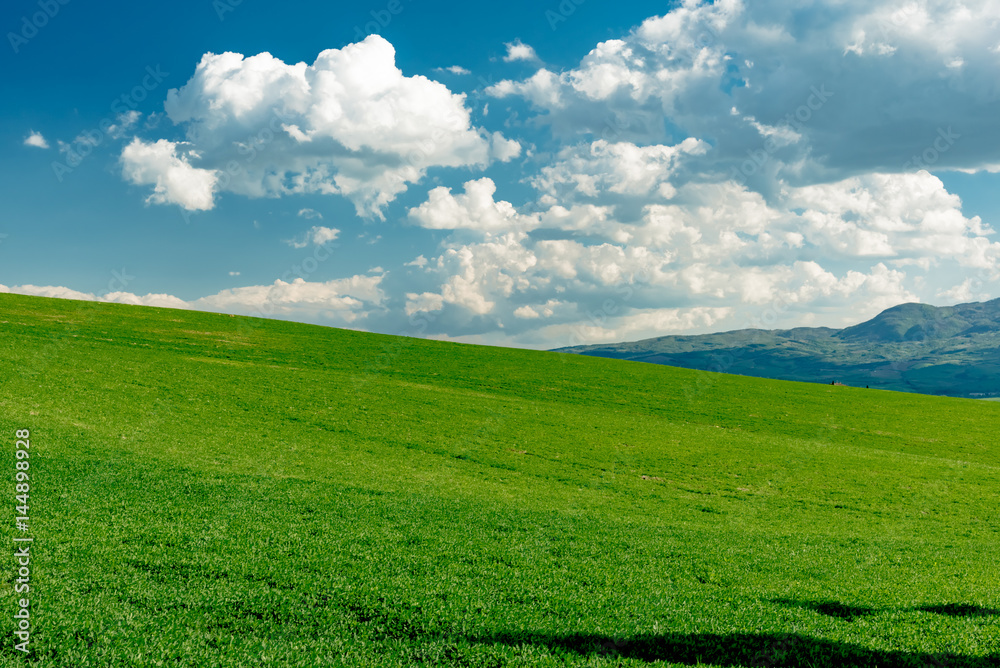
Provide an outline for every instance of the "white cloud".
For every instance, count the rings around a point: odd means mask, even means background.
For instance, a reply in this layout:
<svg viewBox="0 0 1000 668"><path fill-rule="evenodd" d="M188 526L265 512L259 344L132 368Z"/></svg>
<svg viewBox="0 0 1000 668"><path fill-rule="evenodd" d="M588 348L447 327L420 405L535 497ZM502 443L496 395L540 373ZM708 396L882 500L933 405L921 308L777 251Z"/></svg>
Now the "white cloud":
<svg viewBox="0 0 1000 668"><path fill-rule="evenodd" d="M178 147L185 148L180 144L161 139L153 143L147 143L135 137L123 150L121 157L124 177L133 184L154 186L153 192L147 199L147 203L166 204L176 204L187 210L208 210L214 207L214 191L219 178L218 171L193 167L188 160L195 155L190 149L178 156Z"/></svg>
<svg viewBox="0 0 1000 668"><path fill-rule="evenodd" d="M303 208L298 211L298 216L303 217L307 219L322 219L323 217L321 213L313 209L309 208Z"/></svg>
<svg viewBox="0 0 1000 668"><path fill-rule="evenodd" d="M471 74L471 71L461 66L455 65L441 68L436 68L437 71L448 72L457 75L466 75Z"/></svg>
<svg viewBox="0 0 1000 668"><path fill-rule="evenodd" d="M345 279L337 279L325 282L309 282L299 277L289 282L277 280L271 285L250 286L230 289L190 302L190 306L195 309L258 315L269 317L310 317L346 323L356 323L367 315L366 310L380 305L385 296L380 287L383 275L360 275Z"/></svg>
<svg viewBox="0 0 1000 668"><path fill-rule="evenodd" d="M535 309L530 306L525 305L515 309L513 313L515 317L525 319L536 319L540 317L540 314Z"/></svg>
<svg viewBox="0 0 1000 668"><path fill-rule="evenodd" d="M966 278L964 281L947 289L942 289L937 292L937 296L944 299L950 303L968 303L980 296L973 293L973 287L978 282L971 278Z"/></svg>
<svg viewBox="0 0 1000 668"><path fill-rule="evenodd" d="M340 231L337 229L320 226L314 226L304 234L292 240L285 242L295 248L304 248L311 244L319 246L329 243L337 239Z"/></svg>
<svg viewBox="0 0 1000 668"><path fill-rule="evenodd" d="M405 315L411 316L417 313L438 311L443 308L444 300L442 296L438 294L425 292L420 294L412 293L406 293Z"/></svg>
<svg viewBox="0 0 1000 668"><path fill-rule="evenodd" d="M135 110L131 110L119 114L116 118L116 123L109 126L107 131L107 135L114 139L121 137L135 126L141 117L141 112ZM76 141L81 141L81 137L78 137Z"/></svg>
<svg viewBox="0 0 1000 668"><path fill-rule="evenodd" d="M311 240L314 245L322 245L335 240L339 234L339 230L325 227L314 227L311 231Z"/></svg>
<svg viewBox="0 0 1000 668"><path fill-rule="evenodd" d="M696 307L687 309L671 308L637 309L625 315L607 317L605 322L595 319L591 319L546 327L542 331L546 337L567 342L567 345L579 345L637 340L687 331L708 329L731 314L732 310L724 307Z"/></svg>
<svg viewBox="0 0 1000 668"><path fill-rule="evenodd" d="M595 141L588 146L571 146L560 152L558 161L541 169L541 174L533 178L532 183L539 191L555 196L563 196L571 193L594 197L607 192L631 195L654 196L665 199L672 198L676 190L670 183L670 176L684 155L702 155L709 149L705 143L689 137L676 146L655 145L642 147L626 142L611 143L602 139Z"/></svg>
<svg viewBox="0 0 1000 668"><path fill-rule="evenodd" d="M525 61L537 61L538 57L534 49L529 45L522 43L520 39L517 39L513 42L505 43L507 52L503 59L504 62Z"/></svg>
<svg viewBox="0 0 1000 668"><path fill-rule="evenodd" d="M241 272L237 271L230 271L229 273L228 271L228 275L232 277L240 276L241 274Z"/></svg>
<svg viewBox="0 0 1000 668"><path fill-rule="evenodd" d="M0 292L36 296L49 297L78 300L92 301L97 298L91 293L84 293L60 286L38 286L27 284L19 286L10 286L0 285Z"/></svg>
<svg viewBox="0 0 1000 668"><path fill-rule="evenodd" d="M530 229L538 225L537 217L520 215L508 201L495 201L493 197L496 191L495 183L489 178L486 177L464 183L465 194L452 195L451 189L444 187L436 187L429 192L427 201L419 206L409 210L409 217L424 227L430 229L469 229L481 231L502 231Z"/></svg>
<svg viewBox="0 0 1000 668"><path fill-rule="evenodd" d="M517 140L507 139L499 132L494 132L491 136L491 140L490 153L493 158L502 162L507 162L519 156L522 148L520 144Z"/></svg>
<svg viewBox="0 0 1000 668"><path fill-rule="evenodd" d="M188 84L169 92L164 108L172 121L186 128L189 149L184 164L219 176L208 193L159 195L151 201L198 203L202 208L211 208L213 194L223 191L254 197L303 193L340 194L352 200L359 215L382 218L385 206L433 167L485 167L492 159L508 160L516 155L509 140L472 126L464 95L452 93L446 86L422 76L406 77L396 66L393 45L373 34L362 42L321 52L313 64L287 64L265 52L248 58L236 53L204 54ZM161 161L147 166L142 183L165 181Z"/></svg>
<svg viewBox="0 0 1000 668"><path fill-rule="evenodd" d="M568 208L558 204L554 204L540 215L540 227L551 228L566 231L571 231L579 235L586 235L594 238L605 237L619 243L626 243L633 239L634 234L631 227L623 224L614 218L614 207L609 205L575 204Z"/></svg>
<svg viewBox="0 0 1000 668"><path fill-rule="evenodd" d="M404 266L413 266L418 268L422 268L426 266L428 262L427 258L423 255L419 255L413 260L404 264Z"/></svg>
<svg viewBox="0 0 1000 668"><path fill-rule="evenodd" d="M99 145L101 141L101 138L95 134L84 133L77 136L71 144L59 147L62 150L70 150L71 146L75 144L85 147L95 147Z"/></svg>
<svg viewBox="0 0 1000 668"><path fill-rule="evenodd" d="M192 301L186 301L169 294L149 294L141 296L126 292L115 292L98 295L81 292L58 286L0 286L0 292L81 300L176 308L249 315L261 317L294 319L327 324L361 326L373 312L382 312L385 295L381 287L385 274L359 275L323 282L310 282L300 277L290 281L277 280L271 285L246 286L227 290Z"/></svg>
<svg viewBox="0 0 1000 668"><path fill-rule="evenodd" d="M814 243L849 256L870 256L943 259L948 258L963 266L983 269L995 267L1000 255L1000 244L988 240L993 231L977 216L966 218L962 213L960 199L946 190L941 180L925 171L914 174L871 174L834 183L803 187L789 191L786 206L804 210L800 218L805 222L803 233Z"/></svg>
<svg viewBox="0 0 1000 668"><path fill-rule="evenodd" d="M186 309L191 307L188 303L174 296L167 294L148 294L144 296L138 296L134 294L125 292L114 292L103 295L99 300L102 301L146 306L176 308Z"/></svg>
<svg viewBox="0 0 1000 668"><path fill-rule="evenodd" d="M553 316L557 310L564 310L568 304L555 299L550 299L543 304L524 305L514 309L513 314L515 318L528 319L548 318Z"/></svg>
<svg viewBox="0 0 1000 668"><path fill-rule="evenodd" d="M30 131L29 135L24 139L23 144L26 146L30 146L44 149L48 149L50 146L42 134L34 131Z"/></svg>

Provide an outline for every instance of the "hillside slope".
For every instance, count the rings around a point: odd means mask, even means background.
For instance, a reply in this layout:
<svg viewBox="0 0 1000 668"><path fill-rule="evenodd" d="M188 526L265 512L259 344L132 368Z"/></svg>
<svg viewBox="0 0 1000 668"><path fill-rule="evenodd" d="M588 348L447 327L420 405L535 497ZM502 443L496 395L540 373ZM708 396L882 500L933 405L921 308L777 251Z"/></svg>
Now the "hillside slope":
<svg viewBox="0 0 1000 668"><path fill-rule="evenodd" d="M32 656L14 650L14 550L0 558L8 611L0 620L0 665L65 666L693 666L999 666L1000 660L1000 567L997 563L1000 404L740 377L583 356L462 345L196 312L2 295L0 299L0 429L9 444L8 470L14 472L14 430L31 431ZM8 478L8 512L15 506L13 481ZM8 522L2 532L9 545L16 529Z"/></svg>
<svg viewBox="0 0 1000 668"><path fill-rule="evenodd" d="M788 330L743 330L705 335L660 337L633 342L569 347L558 351L777 379L824 383L839 382L854 386L960 397L1000 397L1000 299L982 303L972 303L940 308L923 304L904 304L888 309L869 321L840 330L827 328L799 328Z"/></svg>

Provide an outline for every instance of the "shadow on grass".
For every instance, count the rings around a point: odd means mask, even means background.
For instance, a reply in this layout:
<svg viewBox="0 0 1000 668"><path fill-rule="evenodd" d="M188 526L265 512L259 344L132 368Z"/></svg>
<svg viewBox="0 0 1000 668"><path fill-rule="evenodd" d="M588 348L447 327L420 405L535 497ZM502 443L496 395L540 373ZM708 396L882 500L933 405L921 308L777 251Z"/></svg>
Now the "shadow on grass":
<svg viewBox="0 0 1000 668"><path fill-rule="evenodd" d="M772 599L771 602L790 607L795 607L811 610L824 615L847 621L854 621L855 619L880 612L880 609L848 605L833 601L810 601L783 599ZM968 604L944 604L923 606L901 609L905 611L918 611L957 617L979 617L1000 616L1000 610Z"/></svg>
<svg viewBox="0 0 1000 668"><path fill-rule="evenodd" d="M1000 656L978 658L951 654L929 654L899 651L883 651L796 635L764 634L665 634L616 639L598 635L511 635L499 634L491 637L467 638L474 643L518 646L533 645L584 656L631 659L648 662L667 661L689 665L708 664L719 666L745 666L803 668L821 666L839 666L857 668L981 668L1000 667Z"/></svg>
<svg viewBox="0 0 1000 668"><path fill-rule="evenodd" d="M423 625L407 620L418 615L418 611L397 605L376 607L353 603L347 608L360 623L376 623L381 634L411 641L433 638L483 645L498 645L545 648L558 655L575 655L587 658L629 659L647 662L667 661L686 665L745 666L768 668L810 668L832 666L850 668L1000 668L1000 655L973 657L950 653L931 654L916 652L879 650L795 634L713 634L709 633L691 634L671 633L638 635L619 638L596 634L549 634L528 632L457 636L430 632ZM857 608L829 602L775 601L810 609L843 619L874 613L877 609ZM962 604L921 607L925 611L942 611L946 614L995 614L995 611Z"/></svg>
<svg viewBox="0 0 1000 668"><path fill-rule="evenodd" d="M975 617L1000 616L1000 610L987 608L968 604L946 604L942 605L923 606L913 609L916 610L957 617Z"/></svg>
<svg viewBox="0 0 1000 668"><path fill-rule="evenodd" d="M855 606L851 606L833 601L805 601L782 599L775 599L771 602L787 606L811 610L827 616L849 621L878 612L878 609Z"/></svg>

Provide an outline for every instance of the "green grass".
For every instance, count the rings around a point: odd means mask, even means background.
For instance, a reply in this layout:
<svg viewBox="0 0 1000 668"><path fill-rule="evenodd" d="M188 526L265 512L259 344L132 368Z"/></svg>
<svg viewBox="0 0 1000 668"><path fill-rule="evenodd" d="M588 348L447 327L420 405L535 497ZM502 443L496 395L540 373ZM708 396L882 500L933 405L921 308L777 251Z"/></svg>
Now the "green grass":
<svg viewBox="0 0 1000 668"><path fill-rule="evenodd" d="M1000 666L1000 452L1000 404L724 375L585 356L460 345L193 312L0 295L0 424L9 472L3 539L12 546L14 431L31 429L32 656L14 651L14 549L5 549L1 664L51 666L690 666Z"/></svg>

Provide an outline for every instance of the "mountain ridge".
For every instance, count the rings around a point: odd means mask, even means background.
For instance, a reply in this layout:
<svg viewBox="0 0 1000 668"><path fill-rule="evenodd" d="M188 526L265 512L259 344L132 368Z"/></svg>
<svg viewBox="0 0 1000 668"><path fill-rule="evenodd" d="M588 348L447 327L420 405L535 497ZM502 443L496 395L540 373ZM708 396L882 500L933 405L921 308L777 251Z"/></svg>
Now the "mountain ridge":
<svg viewBox="0 0 1000 668"><path fill-rule="evenodd" d="M799 327L778 330L746 329L698 335L670 335L636 341L557 348L556 351L631 360L774 379L843 384L935 395L982 398L1000 396L1000 299L941 307L919 303L903 303L885 310L869 320L841 329L822 327Z"/></svg>

